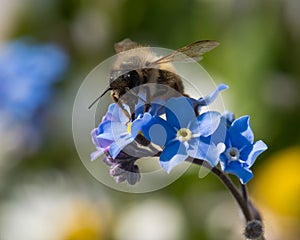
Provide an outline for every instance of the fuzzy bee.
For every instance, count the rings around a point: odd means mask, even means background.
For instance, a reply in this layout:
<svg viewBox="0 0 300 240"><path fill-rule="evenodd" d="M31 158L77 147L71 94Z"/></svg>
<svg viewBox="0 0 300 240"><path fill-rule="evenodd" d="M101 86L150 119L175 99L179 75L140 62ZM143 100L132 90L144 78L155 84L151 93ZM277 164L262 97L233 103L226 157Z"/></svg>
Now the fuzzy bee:
<svg viewBox="0 0 300 240"><path fill-rule="evenodd" d="M181 48L166 56L161 57L152 52L150 48L138 44L127 38L122 41L115 44L115 50L118 55L111 72L108 88L89 106L89 108L107 92L111 90L111 97L122 109L126 116L130 119L134 119L134 110L137 103L141 98L139 95L142 90L146 98L141 100L145 102L145 112L149 109L151 101L157 97L164 99L171 97L174 92L180 95L188 96L184 91L184 87L180 76L176 74L176 70L172 63L177 62L185 62L193 60L200 61L203 54L210 51L220 44L216 41L208 40L198 41ZM126 110L124 105L128 105L130 113ZM154 88L150 89L149 84L154 86ZM170 91L169 92L170 87L176 91Z"/></svg>

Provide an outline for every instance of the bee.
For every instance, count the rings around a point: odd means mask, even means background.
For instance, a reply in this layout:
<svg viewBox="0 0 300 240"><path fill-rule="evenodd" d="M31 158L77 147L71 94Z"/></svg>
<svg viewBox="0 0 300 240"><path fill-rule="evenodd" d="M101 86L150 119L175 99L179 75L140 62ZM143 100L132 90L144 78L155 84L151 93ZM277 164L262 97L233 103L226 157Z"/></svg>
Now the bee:
<svg viewBox="0 0 300 240"><path fill-rule="evenodd" d="M176 72L176 70L172 63L178 62L201 61L203 54L210 51L219 45L220 42L209 40L198 41L186 46L182 47L168 55L161 57L152 52L149 46L143 46L127 38L122 41L115 44L114 47L117 54L118 54L110 75L109 86L89 107L90 108L105 94L109 91L111 91L111 96L114 102L118 104L129 119L133 120L134 116L135 106L140 98L139 91L144 91L146 98L141 100L145 103L145 111L149 110L151 101L157 97L164 99L171 97L174 92L178 93L179 95L188 96L184 91L184 87L181 78ZM149 83L155 85L154 89L149 89ZM129 106L129 113L126 109L124 105ZM174 89L176 91L170 91L170 88Z"/></svg>

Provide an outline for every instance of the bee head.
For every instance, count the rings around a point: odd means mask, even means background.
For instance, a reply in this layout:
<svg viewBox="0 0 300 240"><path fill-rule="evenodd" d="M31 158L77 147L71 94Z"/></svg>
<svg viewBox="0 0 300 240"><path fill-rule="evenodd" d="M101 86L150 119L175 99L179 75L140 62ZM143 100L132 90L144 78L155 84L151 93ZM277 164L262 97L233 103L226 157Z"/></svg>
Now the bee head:
<svg viewBox="0 0 300 240"><path fill-rule="evenodd" d="M112 72L110 79L110 87L112 90L121 89L131 89L141 84L141 79L137 71L138 70L132 70L130 71L129 71L124 74L121 73L121 71Z"/></svg>

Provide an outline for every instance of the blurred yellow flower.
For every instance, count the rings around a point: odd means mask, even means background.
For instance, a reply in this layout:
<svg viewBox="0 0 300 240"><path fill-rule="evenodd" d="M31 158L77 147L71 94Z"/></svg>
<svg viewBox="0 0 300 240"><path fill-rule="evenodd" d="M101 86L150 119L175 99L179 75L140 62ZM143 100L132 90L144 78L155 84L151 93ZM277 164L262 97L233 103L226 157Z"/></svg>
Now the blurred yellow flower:
<svg viewBox="0 0 300 240"><path fill-rule="evenodd" d="M13 188L7 200L0 202L0 231L1 239L44 240L97 240L106 239L110 227L111 217L111 204L105 193L100 187L94 188L83 181L77 180L58 174L49 174L49 177L45 174L42 179L37 177L38 180L26 182L17 187Z"/></svg>
<svg viewBox="0 0 300 240"><path fill-rule="evenodd" d="M252 185L253 199L258 203L258 207L262 214L265 226L266 234L267 239L274 240L279 240L283 239L294 240L299 239L300 231L300 173L299 175L300 167L300 146L295 146L283 150L270 157L262 166L258 168Z"/></svg>
<svg viewBox="0 0 300 240"><path fill-rule="evenodd" d="M66 240L96 240L103 239L103 226L102 219L98 211L94 211L98 209L93 207L85 202L81 201L76 201L71 205L72 212L70 212L69 219L66 221L67 223L64 230L65 231L63 239Z"/></svg>
<svg viewBox="0 0 300 240"><path fill-rule="evenodd" d="M300 147L293 147L281 151L270 158L258 170L255 177L254 188L254 194L257 196L256 199L271 210L281 215L296 217L300 218Z"/></svg>

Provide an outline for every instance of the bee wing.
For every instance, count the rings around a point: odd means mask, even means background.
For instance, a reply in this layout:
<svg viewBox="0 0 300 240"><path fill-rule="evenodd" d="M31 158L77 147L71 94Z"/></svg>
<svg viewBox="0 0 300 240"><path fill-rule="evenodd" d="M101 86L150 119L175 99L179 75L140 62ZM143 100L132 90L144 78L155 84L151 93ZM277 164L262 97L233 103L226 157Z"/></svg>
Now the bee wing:
<svg viewBox="0 0 300 240"><path fill-rule="evenodd" d="M131 39L127 38L123 40L117 43L116 42L114 46L116 53L118 53L132 49L137 47L140 45L137 43L132 41Z"/></svg>
<svg viewBox="0 0 300 240"><path fill-rule="evenodd" d="M210 51L219 45L219 42L210 40L205 40L201 41L198 41L186 46L179 49L172 53L157 60L152 63L151 64L151 65L155 65L164 63L180 61L184 61L187 62L195 60L196 61L200 61L203 57L201 56L205 53Z"/></svg>

